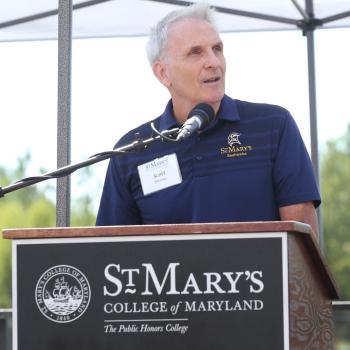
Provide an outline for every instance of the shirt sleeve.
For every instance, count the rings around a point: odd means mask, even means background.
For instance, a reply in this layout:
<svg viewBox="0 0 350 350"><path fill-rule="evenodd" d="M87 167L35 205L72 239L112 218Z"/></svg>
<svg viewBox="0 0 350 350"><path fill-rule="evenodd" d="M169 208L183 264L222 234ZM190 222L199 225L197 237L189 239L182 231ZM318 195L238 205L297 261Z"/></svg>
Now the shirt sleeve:
<svg viewBox="0 0 350 350"><path fill-rule="evenodd" d="M312 164L308 153L297 126L294 120L287 111L283 118L279 119L280 123L274 163L273 174L273 178L277 203L278 207L281 207L310 201L314 202L315 207L320 206L321 200L313 170Z"/></svg>
<svg viewBox="0 0 350 350"><path fill-rule="evenodd" d="M131 225L142 224L137 206L129 190L129 188L125 180L126 174L123 179L117 159L118 158L111 158L107 171L99 208L96 222L96 226L125 225Z"/></svg>

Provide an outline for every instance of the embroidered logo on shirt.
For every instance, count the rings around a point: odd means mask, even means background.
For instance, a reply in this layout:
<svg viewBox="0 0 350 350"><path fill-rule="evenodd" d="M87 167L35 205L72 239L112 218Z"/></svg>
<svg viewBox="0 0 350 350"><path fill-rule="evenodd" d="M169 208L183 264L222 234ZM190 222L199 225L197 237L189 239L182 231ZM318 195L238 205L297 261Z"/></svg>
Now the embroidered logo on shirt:
<svg viewBox="0 0 350 350"><path fill-rule="evenodd" d="M229 147L222 147L220 150L221 155L225 155L227 157L237 157L246 156L253 150L253 146L247 145L242 145L242 143L239 138L242 134L237 132L231 132L228 136L227 140L228 146Z"/></svg>
<svg viewBox="0 0 350 350"><path fill-rule="evenodd" d="M232 147L235 144L240 144L241 146L241 142L239 140L239 136L241 136L241 134L236 132L232 132L234 133L230 133L228 137L228 145Z"/></svg>

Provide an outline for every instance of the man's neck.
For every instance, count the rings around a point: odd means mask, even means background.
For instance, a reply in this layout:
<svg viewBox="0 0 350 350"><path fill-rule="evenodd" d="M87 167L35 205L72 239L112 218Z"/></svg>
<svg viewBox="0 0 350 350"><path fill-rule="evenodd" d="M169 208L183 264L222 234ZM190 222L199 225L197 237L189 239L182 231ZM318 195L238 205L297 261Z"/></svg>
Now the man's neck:
<svg viewBox="0 0 350 350"><path fill-rule="evenodd" d="M191 111L195 106L196 105L191 105L179 104L172 101L173 103L173 113L174 117L179 124L182 125L188 118L188 116ZM215 114L216 115L219 109L220 105L221 102L219 102L214 104L210 104L214 110Z"/></svg>

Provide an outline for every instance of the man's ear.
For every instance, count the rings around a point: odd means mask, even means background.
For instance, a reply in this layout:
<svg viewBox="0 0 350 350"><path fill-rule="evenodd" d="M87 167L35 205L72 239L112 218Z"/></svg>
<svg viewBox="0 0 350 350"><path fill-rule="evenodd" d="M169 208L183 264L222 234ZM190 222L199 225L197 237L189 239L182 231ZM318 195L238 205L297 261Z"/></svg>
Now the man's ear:
<svg viewBox="0 0 350 350"><path fill-rule="evenodd" d="M169 88L171 84L171 82L168 76L168 71L167 67L163 61L157 60L157 61L153 63L152 68L154 74L160 82L162 84L166 87Z"/></svg>

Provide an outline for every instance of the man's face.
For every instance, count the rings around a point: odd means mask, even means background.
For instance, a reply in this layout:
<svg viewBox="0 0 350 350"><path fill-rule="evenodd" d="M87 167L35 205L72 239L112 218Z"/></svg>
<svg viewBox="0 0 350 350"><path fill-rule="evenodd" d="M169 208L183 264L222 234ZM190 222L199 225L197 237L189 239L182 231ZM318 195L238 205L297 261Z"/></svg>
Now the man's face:
<svg viewBox="0 0 350 350"><path fill-rule="evenodd" d="M163 79L162 83L168 88L172 97L174 106L179 104L190 110L197 104L203 102L209 103L217 110L223 97L225 88L225 75L226 65L223 53L223 44L218 34L208 22L197 19L186 19L175 24L170 28L169 35L168 44L165 49L163 61L164 63Z"/></svg>

